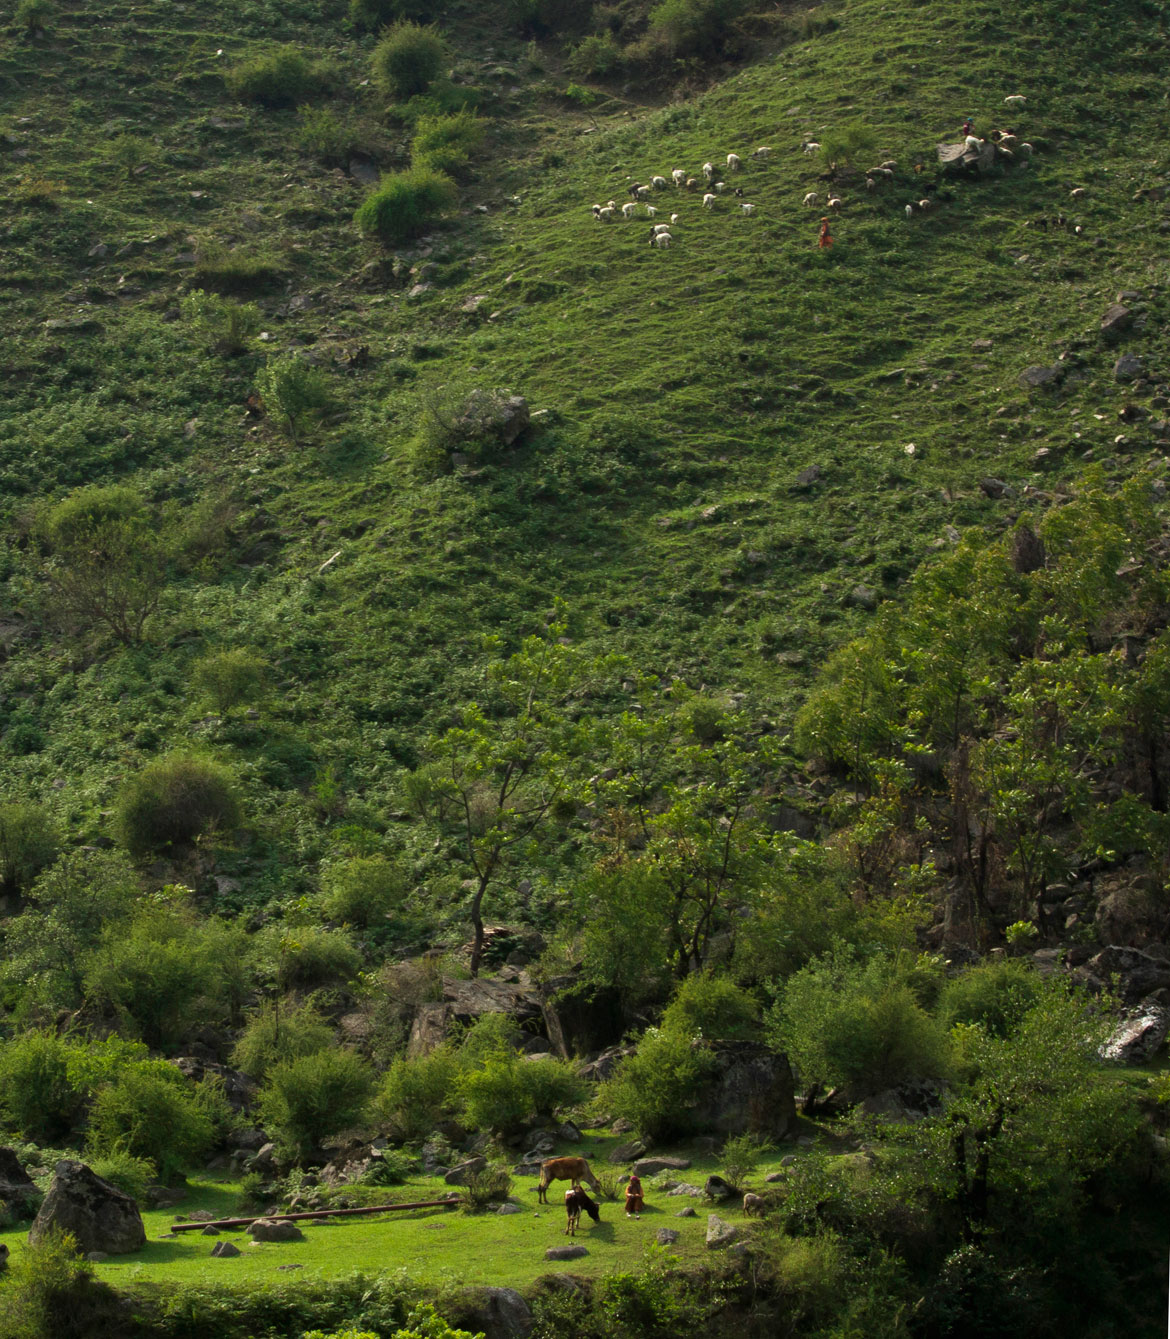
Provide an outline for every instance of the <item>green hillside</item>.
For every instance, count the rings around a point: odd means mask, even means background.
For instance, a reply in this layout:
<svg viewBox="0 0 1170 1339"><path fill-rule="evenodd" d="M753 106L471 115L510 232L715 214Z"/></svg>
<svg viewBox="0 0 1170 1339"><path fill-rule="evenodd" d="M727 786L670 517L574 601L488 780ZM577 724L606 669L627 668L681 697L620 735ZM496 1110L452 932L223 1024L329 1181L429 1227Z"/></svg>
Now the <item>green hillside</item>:
<svg viewBox="0 0 1170 1339"><path fill-rule="evenodd" d="M831 0L807 9L730 0L512 0L442 9L392 0L21 2L0 30L0 934L0 1122L46 1183L52 1154L144 1158L149 1179L176 1180L253 1124L276 1136L282 1171L320 1162L321 1140L382 1133L417 1159L432 1122L456 1150L519 1155L522 1131L570 1112L601 1127L620 1114L653 1147L697 1132L630 1095L653 1077L581 1084L568 1060L641 1036L642 1058L702 1086L670 1041L751 1040L792 1056L813 1131L852 1158L871 1136L882 1150L874 1191L788 1189L763 1294L702 1313L713 1334L734 1310L769 1332L923 1334L1055 1333L1082 1307L1090 1335L1152 1332L1165 1082L1154 1068L1124 1075L1096 1060L1111 1019L1160 1004L1170 876L1170 594L1165 503L1170 467L1170 10L1164 4ZM1008 1132L1025 1171L979 1196L946 1188L941 1147L865 1127L856 1104L912 1077L950 1085L945 1115L981 1147L991 1075L1036 1122ZM411 1027L481 968L563 1010L563 1039L534 1006L523 1027L561 1055L521 1115L497 1116L503 1073L527 1101L515 1034L452 1031L424 1080ZM167 1138L147 1139L180 1055L256 1079L242 1112L184 1078ZM832 1252L852 1313L803 1291L792 1241ZM417 223L371 225L378 191L410 192L438 170ZM978 138L1010 137L982 171L942 166L967 116ZM330 1088L333 1121L302 1129L290 1110L299 1084ZM299 1049L340 1060L273 1096L273 1070ZM836 1026L878 1033L882 1061L832 1052ZM596 1302L597 1339L644 1332L613 1300ZM1068 1065L1042 1079L1019 1074L1021 1037ZM1051 1231L1064 1211L1077 1247L1055 1264ZM531 1283L538 1269L506 1256L498 1280ZM970 1320L1003 1291L1005 1330ZM1077 1042L1067 1030L1074 997L1094 1020ZM419 44L396 74L387 55L395 39Z"/></svg>

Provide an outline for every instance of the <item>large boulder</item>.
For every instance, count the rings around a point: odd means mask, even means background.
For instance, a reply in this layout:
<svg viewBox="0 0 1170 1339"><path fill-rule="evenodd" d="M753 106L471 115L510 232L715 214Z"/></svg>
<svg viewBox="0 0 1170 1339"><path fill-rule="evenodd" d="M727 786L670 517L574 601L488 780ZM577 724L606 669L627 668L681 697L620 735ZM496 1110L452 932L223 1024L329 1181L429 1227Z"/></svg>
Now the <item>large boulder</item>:
<svg viewBox="0 0 1170 1339"><path fill-rule="evenodd" d="M1146 1064L1162 1048L1170 1031L1170 1008L1156 998L1145 1000L1122 1021L1100 1049L1101 1059L1128 1064Z"/></svg>
<svg viewBox="0 0 1170 1339"><path fill-rule="evenodd" d="M288 1242L304 1240L304 1234L294 1222L278 1219L261 1218L256 1220L249 1226L248 1231L254 1242Z"/></svg>
<svg viewBox="0 0 1170 1339"><path fill-rule="evenodd" d="M668 1156L643 1158L634 1163L632 1172L639 1177L651 1177L662 1171L678 1171L685 1170L691 1167L691 1161L687 1158Z"/></svg>
<svg viewBox="0 0 1170 1339"><path fill-rule="evenodd" d="M732 1136L750 1133L770 1142L779 1142L796 1128L797 1117L792 1073L787 1057L759 1043L740 1041L723 1041L712 1043L695 1043L707 1047L715 1063L713 1077L704 1086L693 1113L697 1127Z"/></svg>
<svg viewBox="0 0 1170 1339"><path fill-rule="evenodd" d="M40 1243L51 1230L66 1231L74 1235L82 1255L97 1250L110 1255L128 1254L141 1249L147 1242L141 1214L134 1199L97 1175L86 1164L70 1159L62 1159L57 1165L48 1191L30 1230L28 1239L31 1246Z"/></svg>
<svg viewBox="0 0 1170 1339"><path fill-rule="evenodd" d="M487 1013L501 1013L509 1015L525 1030L530 1023L538 1029L544 1023L540 999L521 972L520 982L508 982L487 978L468 980L445 978L442 983L442 1000L421 1005L414 1018L407 1052L412 1056L425 1055L446 1040L453 1025L468 1025Z"/></svg>
<svg viewBox="0 0 1170 1339"><path fill-rule="evenodd" d="M620 994L616 990L605 988L592 988L582 985L577 975L555 977L548 982L541 1003L546 1032L558 1054L564 1058L594 1053L618 1044L627 1025Z"/></svg>
<svg viewBox="0 0 1170 1339"><path fill-rule="evenodd" d="M14 1150L3 1145L0 1149L0 1199L15 1215L24 1215L37 1198L37 1188L20 1162Z"/></svg>
<svg viewBox="0 0 1170 1339"><path fill-rule="evenodd" d="M445 1184L468 1186L471 1177L475 1174L484 1170L487 1166L487 1159L481 1155L477 1155L451 1168L444 1176Z"/></svg>
<svg viewBox="0 0 1170 1339"><path fill-rule="evenodd" d="M708 1224L706 1234L706 1244L708 1248L713 1250L726 1248L738 1237L738 1228L722 1219L712 1212L708 1217Z"/></svg>
<svg viewBox="0 0 1170 1339"><path fill-rule="evenodd" d="M446 1312L449 1323L461 1329L483 1333L487 1339L526 1339L533 1326L532 1312L524 1297L514 1289L494 1286L467 1288L456 1294L449 1304Z"/></svg>

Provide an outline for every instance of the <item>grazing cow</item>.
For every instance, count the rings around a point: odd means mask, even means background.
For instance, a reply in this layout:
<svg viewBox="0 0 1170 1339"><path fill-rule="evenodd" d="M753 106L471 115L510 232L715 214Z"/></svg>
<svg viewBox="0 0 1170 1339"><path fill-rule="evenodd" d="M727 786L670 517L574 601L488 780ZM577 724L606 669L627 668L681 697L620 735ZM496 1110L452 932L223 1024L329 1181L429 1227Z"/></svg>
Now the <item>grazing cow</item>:
<svg viewBox="0 0 1170 1339"><path fill-rule="evenodd" d="M577 1188L583 1180L597 1193L601 1194L601 1187L593 1175L586 1159L578 1155L546 1159L542 1162L538 1187L538 1202L547 1204L547 1189L552 1181L564 1179L570 1180L572 1188Z"/></svg>
<svg viewBox="0 0 1170 1339"><path fill-rule="evenodd" d="M579 1185L565 1192L565 1203L567 1218L565 1234L574 1237L579 1223L582 1210L586 1212L595 1224L600 1222L600 1211L598 1205Z"/></svg>

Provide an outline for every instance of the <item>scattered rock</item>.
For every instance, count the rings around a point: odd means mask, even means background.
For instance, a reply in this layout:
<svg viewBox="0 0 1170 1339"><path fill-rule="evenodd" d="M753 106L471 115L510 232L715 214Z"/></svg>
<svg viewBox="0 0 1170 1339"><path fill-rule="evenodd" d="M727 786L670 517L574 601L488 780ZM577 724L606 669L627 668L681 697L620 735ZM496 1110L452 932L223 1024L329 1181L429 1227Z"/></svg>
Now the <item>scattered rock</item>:
<svg viewBox="0 0 1170 1339"><path fill-rule="evenodd" d="M668 1246L673 1244L679 1240L681 1233L677 1230L664 1227L658 1229L656 1233L656 1242L660 1245Z"/></svg>
<svg viewBox="0 0 1170 1339"><path fill-rule="evenodd" d="M979 487L989 499L998 500L1011 495L1014 491L1010 485L994 476L983 477L979 482Z"/></svg>
<svg viewBox="0 0 1170 1339"><path fill-rule="evenodd" d="M796 476L795 483L795 487L808 487L817 481L822 476L823 470L819 465L814 464L807 467Z"/></svg>
<svg viewBox="0 0 1170 1339"><path fill-rule="evenodd" d="M369 186L375 186L379 183L381 174L376 164L368 159L355 157L349 161L347 170L351 178L361 184Z"/></svg>
<svg viewBox="0 0 1170 1339"><path fill-rule="evenodd" d="M1145 364L1141 356L1133 353L1125 353L1116 362L1113 369L1113 374L1116 380L1123 382L1135 380L1143 375L1145 371Z"/></svg>
<svg viewBox="0 0 1170 1339"><path fill-rule="evenodd" d="M736 1195L735 1188L723 1178L717 1175L713 1175L707 1178L704 1189L705 1195L709 1198L718 1200L731 1198Z"/></svg>
<svg viewBox="0 0 1170 1339"><path fill-rule="evenodd" d="M1063 374L1063 369L1056 366L1032 365L1019 374L1019 382L1024 386L1030 388L1040 388L1056 383Z"/></svg>
<svg viewBox="0 0 1170 1339"><path fill-rule="evenodd" d="M447 1172L444 1178L445 1183L451 1185L467 1185L472 1174L483 1170L487 1165L487 1159L482 1156L476 1156L457 1165Z"/></svg>
<svg viewBox="0 0 1170 1339"><path fill-rule="evenodd" d="M635 1140L617 1145L607 1156L607 1161L614 1163L632 1162L642 1157L646 1151L646 1145L640 1140Z"/></svg>
<svg viewBox="0 0 1170 1339"><path fill-rule="evenodd" d="M0 1146L0 1200L18 1214L22 1214L28 1210L37 1197L37 1187L22 1165L13 1149L6 1146Z"/></svg>
<svg viewBox="0 0 1170 1339"><path fill-rule="evenodd" d="M247 1230L255 1242L288 1242L305 1240L304 1234L295 1223L284 1220L261 1218L253 1222Z"/></svg>
<svg viewBox="0 0 1170 1339"><path fill-rule="evenodd" d="M993 340L986 338L974 340L971 347L974 353L982 353L990 351L993 347Z"/></svg>
<svg viewBox="0 0 1170 1339"><path fill-rule="evenodd" d="M521 1206L511 1203L504 1203L496 1210L497 1214L502 1216L518 1214L524 1211Z"/></svg>
<svg viewBox="0 0 1170 1339"><path fill-rule="evenodd" d="M284 1272L298 1270L305 1267L299 1263L289 1263L277 1266L276 1265L277 1272Z"/></svg>
<svg viewBox="0 0 1170 1339"><path fill-rule="evenodd" d="M766 1174L764 1178L766 1184L774 1184L787 1181L787 1176L784 1171L778 1170Z"/></svg>
<svg viewBox="0 0 1170 1339"><path fill-rule="evenodd" d="M651 1177L661 1171L676 1171L688 1169L691 1165L690 1159L666 1156L640 1159L633 1165L632 1172L639 1177Z"/></svg>
<svg viewBox="0 0 1170 1339"><path fill-rule="evenodd" d="M870 611L876 610L878 603L878 594L873 588L859 584L852 589L847 598L847 604Z"/></svg>
<svg viewBox="0 0 1170 1339"><path fill-rule="evenodd" d="M1163 1046L1170 1031L1170 1010L1156 1000L1145 1001L1126 1019L1118 1026L1100 1050L1101 1059L1127 1064L1142 1064L1148 1062Z"/></svg>
<svg viewBox="0 0 1170 1339"><path fill-rule="evenodd" d="M548 1260L565 1260L581 1258L590 1254L584 1246L574 1245L547 1248L544 1257Z"/></svg>
<svg viewBox="0 0 1170 1339"><path fill-rule="evenodd" d="M702 1188L686 1183L679 1183L667 1192L668 1196L672 1197L683 1196L697 1197L703 1194Z"/></svg>
<svg viewBox="0 0 1170 1339"><path fill-rule="evenodd" d="M1100 333L1107 339L1117 339L1132 326L1134 318L1133 312L1119 301L1109 306L1101 319L1100 326Z"/></svg>
<svg viewBox="0 0 1170 1339"><path fill-rule="evenodd" d="M221 1235L221 1229L209 1225L202 1229L199 1235L217 1237Z"/></svg>
<svg viewBox="0 0 1170 1339"><path fill-rule="evenodd" d="M89 1261L95 1263L103 1262L109 1258L109 1253L97 1250L86 1252L85 1258Z"/></svg>
<svg viewBox="0 0 1170 1339"><path fill-rule="evenodd" d="M706 1244L708 1249L716 1250L725 1248L738 1238L738 1230L736 1226L726 1222L713 1213L708 1215L708 1222L706 1234Z"/></svg>
<svg viewBox="0 0 1170 1339"><path fill-rule="evenodd" d="M221 1258L240 1257L241 1251L235 1245L227 1241L219 1241L212 1249L210 1253L212 1257Z"/></svg>
<svg viewBox="0 0 1170 1339"><path fill-rule="evenodd" d="M867 1098L860 1105L860 1110L868 1115L877 1116L893 1123L907 1124L916 1122L941 1111L943 1099L943 1090L939 1085L929 1081L905 1083Z"/></svg>
<svg viewBox="0 0 1170 1339"><path fill-rule="evenodd" d="M87 256L94 259L103 259L108 255L109 249L107 244L99 242L88 251Z"/></svg>
<svg viewBox="0 0 1170 1339"><path fill-rule="evenodd" d="M676 1212L674 1216L682 1218L692 1218L697 1216L697 1212L693 1206L687 1205Z"/></svg>
<svg viewBox="0 0 1170 1339"><path fill-rule="evenodd" d="M147 1241L140 1212L134 1199L97 1175L86 1164L70 1159L57 1162L52 1182L29 1232L29 1245L37 1245L53 1229L73 1233L82 1252L97 1250L116 1255L138 1251Z"/></svg>
<svg viewBox="0 0 1170 1339"><path fill-rule="evenodd" d="M101 334L104 328L100 322L91 318L55 318L44 321L43 328L47 331L59 334L75 334L82 335Z"/></svg>

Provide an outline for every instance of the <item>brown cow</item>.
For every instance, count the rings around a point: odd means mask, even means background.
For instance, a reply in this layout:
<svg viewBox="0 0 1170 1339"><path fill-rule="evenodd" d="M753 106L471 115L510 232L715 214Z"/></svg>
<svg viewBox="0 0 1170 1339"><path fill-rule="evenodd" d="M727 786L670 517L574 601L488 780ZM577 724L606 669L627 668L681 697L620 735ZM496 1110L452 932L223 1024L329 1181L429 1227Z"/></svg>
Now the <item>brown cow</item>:
<svg viewBox="0 0 1170 1339"><path fill-rule="evenodd" d="M567 1216L567 1223L565 1234L574 1238L583 1209L595 1223L600 1223L600 1211L598 1205L581 1187L577 1186L564 1193Z"/></svg>
<svg viewBox="0 0 1170 1339"><path fill-rule="evenodd" d="M542 1162L538 1190L538 1202L547 1204L547 1188L553 1180L568 1179L575 1189L583 1180L598 1194L602 1193L600 1185L593 1175L586 1159L578 1155L546 1159Z"/></svg>

